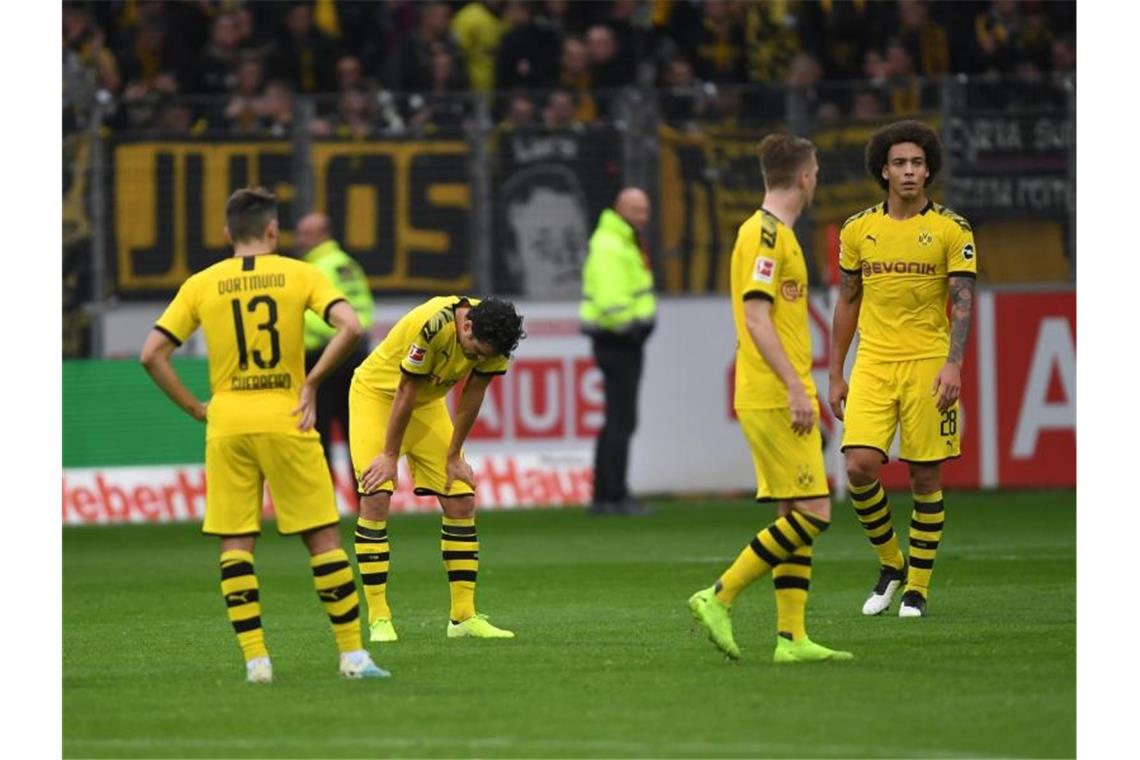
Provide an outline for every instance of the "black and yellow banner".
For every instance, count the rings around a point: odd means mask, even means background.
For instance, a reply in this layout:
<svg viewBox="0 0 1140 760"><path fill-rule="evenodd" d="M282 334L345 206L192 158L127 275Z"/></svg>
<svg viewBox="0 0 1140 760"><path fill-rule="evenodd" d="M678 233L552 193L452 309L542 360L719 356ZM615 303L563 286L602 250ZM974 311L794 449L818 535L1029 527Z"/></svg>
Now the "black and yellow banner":
<svg viewBox="0 0 1140 760"><path fill-rule="evenodd" d="M663 125L659 131L660 226L664 260L664 290L671 292L727 292L729 285L729 266L737 228L763 203L763 183L756 148L766 131L712 128L696 132L682 132ZM808 136L817 147L820 170L813 203L807 214L811 224L800 240L817 273L827 273L826 258L829 254L827 227L840 224L849 216L884 199L882 191L864 169L864 150L873 132L887 122L859 122L820 129ZM937 130L940 120L928 117L925 121Z"/></svg>
<svg viewBox="0 0 1140 760"><path fill-rule="evenodd" d="M279 198L282 252L292 252L294 222L310 210L324 211L331 217L334 237L361 263L374 290L384 292L456 292L470 289L468 145L459 141L370 141L315 143L308 158L314 179L314 209L298 208L293 176L297 159L289 142L120 142L113 149L112 209L116 292L123 298L167 297L190 275L230 254L224 235L224 201L238 187L263 184Z"/></svg>

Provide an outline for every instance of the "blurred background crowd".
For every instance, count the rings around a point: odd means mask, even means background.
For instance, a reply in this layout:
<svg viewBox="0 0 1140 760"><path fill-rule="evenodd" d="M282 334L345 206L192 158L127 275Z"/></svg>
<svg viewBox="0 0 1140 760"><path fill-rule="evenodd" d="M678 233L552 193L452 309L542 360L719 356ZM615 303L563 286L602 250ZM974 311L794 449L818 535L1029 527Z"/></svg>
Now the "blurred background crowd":
<svg viewBox="0 0 1140 760"><path fill-rule="evenodd" d="M230 0L64 2L63 14L64 130L80 125L93 99L101 97L109 110L108 127L132 132L218 134L282 138L292 131L298 95L316 95L316 118L304 121L313 137L345 138L414 133L461 126L474 115L468 93L497 93L490 117L505 126L567 127L610 117L618 90L631 85L654 93L661 118L674 126L700 121L757 122L789 102L814 122L916 113L931 106L938 77L949 73L1011 77L1024 84L1021 97L1035 104L1062 96L1048 86L1051 73L1075 70L1075 3L1004 0L928 3L923 0L670 0L427 2L392 0L385 2L237 2ZM1001 107L1012 106L1003 90Z"/></svg>

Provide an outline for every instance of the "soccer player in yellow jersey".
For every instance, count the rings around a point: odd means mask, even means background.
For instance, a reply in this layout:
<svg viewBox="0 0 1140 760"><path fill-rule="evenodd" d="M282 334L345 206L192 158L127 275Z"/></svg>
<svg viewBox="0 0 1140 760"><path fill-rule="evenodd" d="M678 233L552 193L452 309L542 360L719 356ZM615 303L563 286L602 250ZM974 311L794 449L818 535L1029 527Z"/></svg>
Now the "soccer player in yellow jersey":
<svg viewBox="0 0 1140 760"><path fill-rule="evenodd" d="M272 668L262 630L258 579L254 570L254 545L259 532L264 482L269 482L281 534L299 534L309 552L314 584L330 620L340 655L340 673L348 678L385 677L390 674L374 664L362 644L358 598L353 570L340 542L333 486L314 424L316 388L351 352L363 333L358 317L339 291L312 265L276 254L278 231L276 198L263 188L237 190L226 202L226 238L233 244L235 255L189 277L157 322L140 352L142 363L160 389L185 412L206 424L207 501L203 532L221 537L221 589L229 617L245 657L248 682L271 682ZM183 385L170 361L171 353L201 326L207 342L211 398L201 402ZM306 377L302 330L307 309L322 315L338 331Z"/></svg>
<svg viewBox="0 0 1140 760"><path fill-rule="evenodd" d="M501 300L445 296L433 298L411 310L395 324L381 343L356 370L349 394L350 450L361 499L355 538L355 549L367 602L371 642L392 642L398 640L386 594L390 555L387 522L391 495L397 485L397 460L406 454L417 494L437 496L442 509L441 551L451 593L448 638L513 638L514 634L491 624L485 615L476 613L474 598L479 559L479 545L475 525L474 474L461 449L475 421L487 389L494 377L506 373L510 356L524 336L522 320L511 303ZM465 380L453 423L444 398L453 386Z"/></svg>
<svg viewBox="0 0 1140 760"><path fill-rule="evenodd" d="M834 314L829 373L829 402L837 418L845 421L842 445L855 511L881 562L880 578L862 607L865 615L877 615L889 609L894 594L905 583L899 609L899 617L920 617L925 614L933 565L944 525L941 462L960 455L958 404L963 359L970 327L978 257L970 224L949 209L929 200L925 190L941 167L941 146L935 131L918 121L902 121L874 133L866 149L866 167L887 193L886 200L847 219L840 232L841 287ZM893 529L888 497L878 481L881 467L886 461L897 427L900 431L899 459L908 463L914 504L909 529L909 562L904 557ZM849 386L844 379L844 363L857 326L860 340Z"/></svg>
<svg viewBox="0 0 1140 760"><path fill-rule="evenodd" d="M805 610L810 582L813 542L830 524L830 501L818 424L819 408L811 372L812 356L809 326L806 260L791 227L813 197L819 169L814 145L805 139L785 134L767 135L757 148L766 189L761 208L740 226L731 260L731 298L737 341L734 406L752 453L758 483L756 500L778 502L778 518L758 533L712 587L696 592L689 600L690 609L717 647L732 659L741 656L731 629L730 608L744 588L771 571L777 606L775 663L791 663L853 659L852 653L830 649L810 641L805 631Z"/></svg>

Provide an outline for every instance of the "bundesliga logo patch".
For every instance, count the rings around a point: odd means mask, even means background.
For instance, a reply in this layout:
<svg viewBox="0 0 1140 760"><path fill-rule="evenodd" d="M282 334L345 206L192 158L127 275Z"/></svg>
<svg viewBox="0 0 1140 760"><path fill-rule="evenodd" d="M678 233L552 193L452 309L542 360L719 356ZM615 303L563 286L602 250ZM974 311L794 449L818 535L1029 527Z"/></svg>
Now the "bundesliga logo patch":
<svg viewBox="0 0 1140 760"><path fill-rule="evenodd" d="M410 348L407 359L411 364L420 365L422 364L426 355L426 348L413 344Z"/></svg>
<svg viewBox="0 0 1140 760"><path fill-rule="evenodd" d="M775 264L774 260L762 257L759 257L756 261L753 277L754 281L770 283L773 279Z"/></svg>

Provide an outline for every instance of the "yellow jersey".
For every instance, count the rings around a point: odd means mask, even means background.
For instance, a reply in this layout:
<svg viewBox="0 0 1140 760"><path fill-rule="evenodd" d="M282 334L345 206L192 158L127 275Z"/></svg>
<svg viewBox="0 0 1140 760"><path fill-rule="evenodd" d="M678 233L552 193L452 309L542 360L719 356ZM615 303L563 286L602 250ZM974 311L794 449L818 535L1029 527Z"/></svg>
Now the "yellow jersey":
<svg viewBox="0 0 1140 760"><path fill-rule="evenodd" d="M248 257L231 257L189 277L154 326L180 346L200 325L206 338L211 394L207 417L207 438L243 433L282 433L316 437L316 430L301 433L297 428L298 418L293 415L305 377L303 331L305 311L311 310L327 318L330 307L345 298L319 270L310 264L271 253Z"/></svg>
<svg viewBox="0 0 1140 760"><path fill-rule="evenodd" d="M497 356L480 362L466 356L458 343L455 318L455 310L462 306L477 306L479 299L456 296L434 297L411 310L394 325L380 344L355 371L353 384L391 400L395 396L401 373L427 378L417 394L415 405L421 407L444 398L450 389L473 372L489 375L505 374L509 365L509 357Z"/></svg>
<svg viewBox="0 0 1140 760"><path fill-rule="evenodd" d="M733 316L737 334L734 408L738 410L789 408L787 388L760 353L747 328L743 303L752 298L763 298L771 302L771 319L784 351L811 399L817 395L811 374L812 356L808 307L808 271L802 250L793 231L764 209L760 209L740 226L731 258L731 293Z"/></svg>
<svg viewBox="0 0 1140 760"><path fill-rule="evenodd" d="M963 218L944 206L931 202L917 215L902 221L891 218L885 201L852 216L844 223L840 233L840 268L848 273L862 275L863 295L858 324L859 336L858 356L879 361L893 362L946 356L949 349L949 323L947 313L948 276L977 277L977 253L971 227Z"/></svg>

